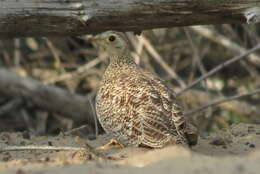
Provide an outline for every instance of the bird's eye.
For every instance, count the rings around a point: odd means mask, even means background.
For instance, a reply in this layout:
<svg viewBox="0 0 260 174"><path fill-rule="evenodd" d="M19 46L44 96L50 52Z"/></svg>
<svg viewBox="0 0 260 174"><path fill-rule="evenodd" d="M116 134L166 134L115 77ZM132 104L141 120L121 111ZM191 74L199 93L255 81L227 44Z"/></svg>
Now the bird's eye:
<svg viewBox="0 0 260 174"><path fill-rule="evenodd" d="M110 42L114 42L116 39L116 37L112 35L110 37L109 35L108 41Z"/></svg>

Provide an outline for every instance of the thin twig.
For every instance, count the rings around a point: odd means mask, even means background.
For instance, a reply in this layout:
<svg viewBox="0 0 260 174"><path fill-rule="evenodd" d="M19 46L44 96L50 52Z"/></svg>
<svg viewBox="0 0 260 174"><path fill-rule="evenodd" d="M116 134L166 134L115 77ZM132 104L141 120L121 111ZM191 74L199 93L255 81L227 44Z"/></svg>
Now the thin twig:
<svg viewBox="0 0 260 174"><path fill-rule="evenodd" d="M142 40L137 40L134 34L130 33L127 33L127 35L135 50L136 51L132 53L132 55L135 59L135 63L139 64L138 65L140 64L141 56L141 55L143 51L144 43L143 44Z"/></svg>
<svg viewBox="0 0 260 174"><path fill-rule="evenodd" d="M258 89L256 89L250 92L244 94L240 94L225 98L215 100L215 101L209 103L194 109L183 113L186 115L189 115L200 111L209 107L220 104L221 103L223 103L229 101L234 100L245 97L250 96L255 94L260 93L260 88Z"/></svg>
<svg viewBox="0 0 260 174"><path fill-rule="evenodd" d="M194 53L194 59L196 64L202 75L205 75L207 72L203 64L199 55L199 52L197 47L195 47L195 44L194 44L191 36L189 30L185 29L184 30L186 35L188 40L189 40L191 47ZM211 116L213 112L212 113L212 108L209 108L205 115L206 118L210 118L210 116ZM209 95L209 91L206 79L204 82L205 84L206 91ZM195 70L193 70L193 75L195 74Z"/></svg>
<svg viewBox="0 0 260 174"><path fill-rule="evenodd" d="M93 117L95 125L95 137L97 137L99 133L98 130L98 123L97 119L96 112L95 108L90 98L88 97L87 96L89 103L90 103L93 114Z"/></svg>
<svg viewBox="0 0 260 174"><path fill-rule="evenodd" d="M198 49L195 45L192 38L189 30L185 28L184 27L184 31L189 42L194 55L193 57L195 58L195 62L197 65L200 71L203 75L207 73L205 68L201 60Z"/></svg>
<svg viewBox="0 0 260 174"><path fill-rule="evenodd" d="M68 131L64 132L64 135L70 135L74 134L74 133L79 131L84 130L87 128L89 128L89 125L82 125L82 126L74 128Z"/></svg>
<svg viewBox="0 0 260 174"><path fill-rule="evenodd" d="M193 87L203 80L214 74L219 71L225 67L226 67L231 64L244 58L253 52L254 52L259 49L260 49L260 44L257 44L256 46L244 53L240 55L236 56L233 58L227 61L226 61L223 63L214 68L210 71L207 73L203 75L192 83L186 87L182 89L176 93L177 96L184 92Z"/></svg>
<svg viewBox="0 0 260 174"><path fill-rule="evenodd" d="M50 50L54 58L54 68L60 73L66 73L66 71L61 62L61 54L60 50L57 49L49 39L45 38L46 43ZM72 88L71 89L70 85L68 81L65 81L65 83L67 87L70 90L68 91L74 92Z"/></svg>
<svg viewBox="0 0 260 174"><path fill-rule="evenodd" d="M15 40L14 38L14 44L15 48L14 55L14 65L16 66L20 66L21 58L21 49L20 51L21 47L21 39L16 38Z"/></svg>
<svg viewBox="0 0 260 174"><path fill-rule="evenodd" d="M36 146L30 145L32 146L12 146L0 147L0 152L9 151L19 151L36 150L49 150L47 151L51 150L68 151L85 151L86 149L87 148L77 147L73 147L57 146Z"/></svg>
<svg viewBox="0 0 260 174"><path fill-rule="evenodd" d="M163 59L160 55L151 44L143 35L142 35L138 37L139 41L144 43L144 45L147 50L152 56L164 69L169 75L179 83L182 88L185 88L186 86L185 82L180 78L174 70L169 66L168 65Z"/></svg>
<svg viewBox="0 0 260 174"><path fill-rule="evenodd" d="M52 54L54 59L54 65L55 69L59 71L59 72L63 72L64 74L65 70L61 65L60 54L59 52L60 52L56 47L55 48L53 44L49 39L45 38L46 43Z"/></svg>
<svg viewBox="0 0 260 174"><path fill-rule="evenodd" d="M236 43L224 36L220 34L218 34L204 26L191 26L190 28L194 31L213 41L221 45L238 53L242 54L246 53L246 49L242 47ZM260 56L256 54L252 54L250 55L249 56L249 60L256 65L260 66Z"/></svg>
<svg viewBox="0 0 260 174"><path fill-rule="evenodd" d="M246 48L243 47L238 44L225 36L222 35L216 32L215 33L213 29L209 29L208 27L204 26L192 26L191 29L192 30L201 35L216 43L233 51L237 53L242 54L246 52ZM249 73L252 77L256 76L258 73L257 74L257 69L253 66L249 67L247 62L243 60L239 62ZM260 57L258 54L254 53L248 55L248 61L258 67L260 66ZM251 31L250 33L255 33ZM245 29L245 31L249 31L247 30ZM234 34L235 32L231 33Z"/></svg>
<svg viewBox="0 0 260 174"><path fill-rule="evenodd" d="M94 67L106 59L106 56L100 56L100 57L93 60L84 65L79 67L76 71L69 73L64 73L57 77L52 78L45 81L44 83L46 84L50 84L55 83L60 81L69 80L80 74L81 74Z"/></svg>

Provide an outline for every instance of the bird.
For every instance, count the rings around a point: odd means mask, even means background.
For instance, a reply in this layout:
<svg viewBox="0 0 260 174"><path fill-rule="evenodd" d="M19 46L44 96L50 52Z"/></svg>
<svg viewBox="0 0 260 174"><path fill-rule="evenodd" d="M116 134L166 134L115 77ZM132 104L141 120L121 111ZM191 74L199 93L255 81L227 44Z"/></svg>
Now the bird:
<svg viewBox="0 0 260 174"><path fill-rule="evenodd" d="M113 31L107 31L97 35L93 38L93 42L109 54L109 64L104 73L96 96L95 105L97 117L102 127L106 132L114 137L116 141L124 146L132 146L136 147L140 146L154 148L161 148L167 145L171 144L192 145L196 144L197 140L196 134L188 132L189 128L187 125L187 121L183 114L182 109L178 103L175 93L166 85L164 81L157 76L143 69L135 63L133 57L130 55L129 42L125 34L121 32ZM194 141L194 134L195 136L195 144Z"/></svg>

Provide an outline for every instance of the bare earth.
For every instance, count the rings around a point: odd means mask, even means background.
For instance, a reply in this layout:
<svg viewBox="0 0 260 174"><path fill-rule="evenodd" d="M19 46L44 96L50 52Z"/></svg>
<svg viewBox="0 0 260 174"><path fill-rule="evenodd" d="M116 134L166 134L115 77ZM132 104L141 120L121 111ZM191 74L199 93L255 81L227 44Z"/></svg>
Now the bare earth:
<svg viewBox="0 0 260 174"><path fill-rule="evenodd" d="M199 144L194 147L190 150L182 147L173 146L155 150L140 148L115 148L107 150L101 150L97 151L90 149L84 152L66 151L41 151L43 150L31 151L0 152L0 173L11 174L60 174L93 173L122 174L131 173L160 174L174 172L180 174L185 173L208 173L212 174L219 173L225 174L250 173L250 174L259 173L260 169L260 125L244 124L239 124L233 126L229 129L199 140ZM63 146L82 147L82 143L79 143L74 136L66 136L62 135L55 137L38 137L23 133L0 133L0 147L11 145L21 146L28 145L42 145ZM79 141L85 142L92 147L97 147L110 140L104 136L100 136L96 141L86 141L82 139Z"/></svg>

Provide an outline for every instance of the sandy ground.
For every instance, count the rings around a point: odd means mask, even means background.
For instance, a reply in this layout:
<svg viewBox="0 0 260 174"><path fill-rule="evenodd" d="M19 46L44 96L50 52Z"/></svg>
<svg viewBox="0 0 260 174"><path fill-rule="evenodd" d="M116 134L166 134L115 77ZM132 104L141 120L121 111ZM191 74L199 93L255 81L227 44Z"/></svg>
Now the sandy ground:
<svg viewBox="0 0 260 174"><path fill-rule="evenodd" d="M231 127L231 129L219 132L206 138L200 138L199 143L190 150L182 147L173 146L155 150L140 148L115 148L107 150L98 150L90 149L84 152L68 151L28 151L0 152L0 173L11 174L47 174L96 173L119 174L134 173L160 174L174 172L179 174L186 173L192 173L196 174L203 173L209 173L213 174L218 173L228 174L247 173L253 174L260 172L260 125L244 124L239 124ZM82 143L86 143L94 148L100 146L109 140L106 136L100 136L97 140L91 141L87 141L83 139L78 140L75 136L66 136L62 135L55 137L38 137L30 135L27 133L0 133L0 147L14 145L18 146L31 145L44 145L82 147Z"/></svg>

